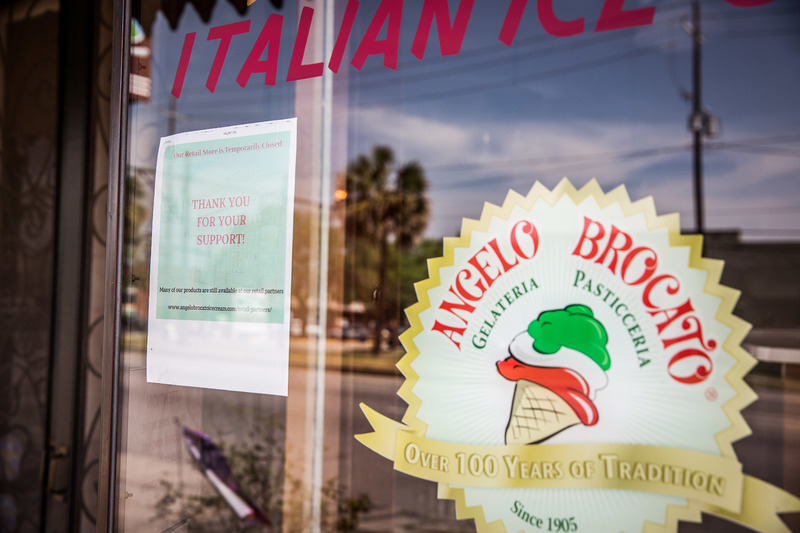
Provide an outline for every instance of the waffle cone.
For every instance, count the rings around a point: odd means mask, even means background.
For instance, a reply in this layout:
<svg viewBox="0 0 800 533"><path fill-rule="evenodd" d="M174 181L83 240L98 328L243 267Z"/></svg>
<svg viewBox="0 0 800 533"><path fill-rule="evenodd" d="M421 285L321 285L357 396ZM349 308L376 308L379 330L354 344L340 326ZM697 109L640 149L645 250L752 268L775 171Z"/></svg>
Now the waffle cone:
<svg viewBox="0 0 800 533"><path fill-rule="evenodd" d="M568 403L552 390L527 380L521 379L516 382L515 392L509 421L506 432L506 444L515 445L533 444L541 441L573 425L580 424L580 420Z"/></svg>

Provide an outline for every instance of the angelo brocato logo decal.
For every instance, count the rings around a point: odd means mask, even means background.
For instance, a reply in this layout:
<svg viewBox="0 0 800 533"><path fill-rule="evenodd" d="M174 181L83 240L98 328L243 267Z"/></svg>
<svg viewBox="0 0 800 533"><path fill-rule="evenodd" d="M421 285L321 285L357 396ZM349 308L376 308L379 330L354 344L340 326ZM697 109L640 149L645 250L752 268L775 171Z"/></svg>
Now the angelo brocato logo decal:
<svg viewBox="0 0 800 533"><path fill-rule="evenodd" d="M678 520L699 521L702 510L762 531L788 531L777 514L800 510L800 498L743 473L731 444L750 433L739 411L756 398L742 378L755 362L739 345L750 326L731 314L738 293L719 284L722 262L702 258L700 237L681 235L677 215L657 216L651 198L631 203L623 186L605 194L594 180L578 191L565 179L552 191L537 183L526 197L510 191L503 206L486 205L480 220L464 220L461 237L445 239L443 257L429 261L430 278L416 284L419 301L407 310L411 326L400 338L408 353L397 364L407 379L398 394L409 404L401 424L361 405L375 432L355 436L369 448L393 461L396 470L439 483L439 497L455 500L458 518L473 518L480 532L676 532Z"/></svg>

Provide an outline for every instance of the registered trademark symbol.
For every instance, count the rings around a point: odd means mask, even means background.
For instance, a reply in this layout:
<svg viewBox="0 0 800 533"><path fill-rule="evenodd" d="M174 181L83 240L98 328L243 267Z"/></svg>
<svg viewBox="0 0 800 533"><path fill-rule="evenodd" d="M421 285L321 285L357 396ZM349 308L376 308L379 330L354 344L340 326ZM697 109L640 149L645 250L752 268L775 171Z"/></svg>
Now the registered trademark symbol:
<svg viewBox="0 0 800 533"><path fill-rule="evenodd" d="M717 390L713 387L708 387L710 388L706 389L705 394L706 399L710 401L714 401L718 398L718 394Z"/></svg>

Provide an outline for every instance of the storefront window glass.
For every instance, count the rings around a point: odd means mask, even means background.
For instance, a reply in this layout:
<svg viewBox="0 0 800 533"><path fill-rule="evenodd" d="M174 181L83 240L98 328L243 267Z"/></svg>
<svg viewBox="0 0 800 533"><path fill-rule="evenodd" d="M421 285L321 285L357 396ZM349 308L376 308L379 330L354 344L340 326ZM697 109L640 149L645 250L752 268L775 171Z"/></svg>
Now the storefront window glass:
<svg viewBox="0 0 800 533"><path fill-rule="evenodd" d="M578 189L593 180L606 193L623 185L633 202L651 196L658 214L678 213L683 233L704 233L704 256L726 261L721 283L743 292L734 313L754 326L744 345L760 361L748 381L760 398L743 412L755 434L733 445L746 473L799 495L796 369L800 361L800 289L795 274L800 261L797 163L800 120L797 7L790 1L745 2L713 0L693 10L693 2L405 2L299 2L218 0L214 2L133 2L125 221L120 445L116 523L121 531L237 531L256 523L284 531L473 531L475 522L457 519L454 501L437 498L437 483L394 471L391 463L353 438L371 430L359 404L365 403L389 418L401 420L408 406L397 394L406 378L394 366L405 352L398 338L409 326L404 310L417 301L414 283L429 277L427 260L443 255L443 239L460 235L463 218L478 219L486 201L500 206L511 189L525 196L537 181L552 190L566 177ZM160 139L174 134L297 117L296 171L294 191L288 396L147 383L150 281L156 165ZM733 531L731 523L705 515L700 524L681 523L679 531ZM235 482L240 491L231 497L218 480ZM253 346L269 358L270 344Z"/></svg>

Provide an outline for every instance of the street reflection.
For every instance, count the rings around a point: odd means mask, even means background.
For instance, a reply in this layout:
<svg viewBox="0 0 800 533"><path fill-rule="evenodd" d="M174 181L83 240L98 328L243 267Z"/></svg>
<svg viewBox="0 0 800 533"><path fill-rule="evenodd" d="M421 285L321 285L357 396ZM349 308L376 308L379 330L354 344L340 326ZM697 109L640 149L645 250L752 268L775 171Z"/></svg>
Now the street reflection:
<svg viewBox="0 0 800 533"><path fill-rule="evenodd" d="M393 471L392 464L357 442L352 435L371 431L358 403L364 402L397 421L402 418L407 405L395 394L404 379L393 366L398 352L372 357L370 341L348 341L342 348L335 359L326 376L326 392L332 403L338 398L341 409L328 408L325 415L331 437L325 439L325 460L338 473L326 479L322 531L386 532L390 531L463 532L476 530L471 520L457 521L453 502L437 498L437 484ZM302 507L305 494L300 479L284 479L285 446L308 438L303 433L288 434L276 419L254 419L252 410L244 406L239 395L212 391L205 393L203 404L215 406L204 414L204 424L221 436L220 445L209 443L207 435L178 427L171 421L169 431L189 439L200 450L202 469L215 471L221 480L237 478L239 490L267 513L275 531L306 532L310 525L299 520L299 514L286 515L284 510ZM131 494L129 503L144 498L150 501L150 508L134 507L145 530L159 523L163 529L189 518L192 531L252 531L253 524L240 520L232 506L192 466L196 459L187 446L175 446L178 456L155 462L153 449L145 447L128 462L137 466L128 472L128 486L142 486L144 493ZM733 445L744 472L795 493L800 492L800 473L795 466L800 463L800 379L775 375L773 367L761 364L747 379L760 398L742 412L754 434ZM722 519L704 515L702 524L680 523L679 533L750 531ZM301 353L294 351L290 377L297 382L308 379L310 372ZM791 531L799 530L800 514L783 516ZM220 468L222 453L230 470ZM175 478L163 475L167 470L179 473Z"/></svg>

